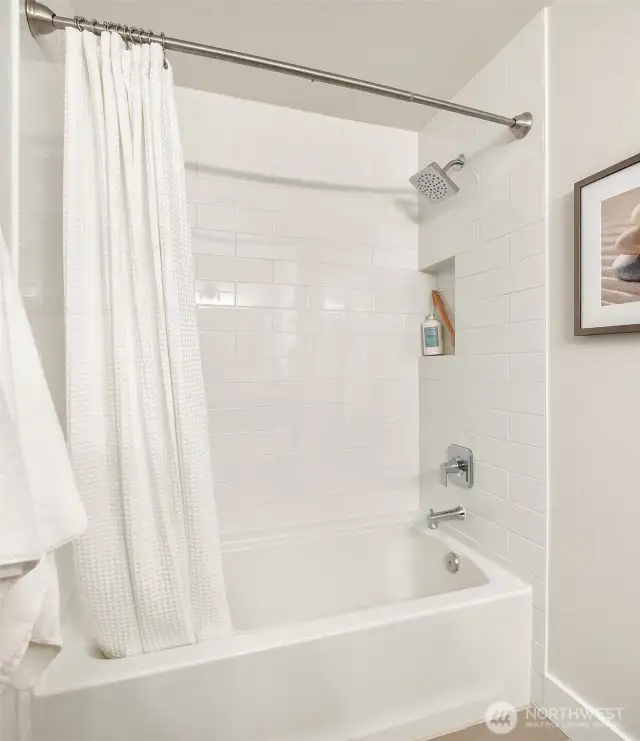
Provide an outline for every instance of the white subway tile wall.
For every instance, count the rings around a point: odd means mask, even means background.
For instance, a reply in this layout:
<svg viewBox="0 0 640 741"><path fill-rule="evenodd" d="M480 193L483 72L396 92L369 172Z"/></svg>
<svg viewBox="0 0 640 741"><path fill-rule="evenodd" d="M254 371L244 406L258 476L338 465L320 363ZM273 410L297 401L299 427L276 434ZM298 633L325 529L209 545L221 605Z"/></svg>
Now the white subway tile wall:
<svg viewBox="0 0 640 741"><path fill-rule="evenodd" d="M187 190L192 228L198 314L220 523L224 538L266 534L323 522L402 514L418 508L418 357L420 353L420 329L430 294L431 278L418 272L418 196L407 182L417 165L417 134L179 88L178 108L187 165Z"/></svg>
<svg viewBox="0 0 640 741"><path fill-rule="evenodd" d="M419 135L419 155L422 166L434 159L444 162L463 151L469 160L464 170L454 175L461 189L458 195L437 207L422 206L419 232L420 266L437 272L439 263L455 258L456 356L420 360L421 499L423 507L442 507L463 504L469 512L467 520L454 526L458 533L476 547L502 559L534 587L533 700L540 705L544 659L545 469L545 366L544 89L544 29L542 16L537 16L456 98L456 102L511 113L529 109L534 115L534 128L526 139L518 141L498 127L439 113ZM470 491L439 485L438 467L450 442L470 446L476 457L476 483Z"/></svg>

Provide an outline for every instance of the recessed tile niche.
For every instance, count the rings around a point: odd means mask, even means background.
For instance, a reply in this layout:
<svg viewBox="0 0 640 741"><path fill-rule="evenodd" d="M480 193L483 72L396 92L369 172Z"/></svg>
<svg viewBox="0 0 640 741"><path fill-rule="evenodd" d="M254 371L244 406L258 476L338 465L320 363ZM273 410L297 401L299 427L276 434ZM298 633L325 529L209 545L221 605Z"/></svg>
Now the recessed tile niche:
<svg viewBox="0 0 640 741"><path fill-rule="evenodd" d="M439 291L442 296L447 312L455 331L455 258L452 257L430 266L422 271L432 277L431 288ZM450 355L455 354L455 350L452 344L450 334L438 309L434 307L435 312L438 319L443 325L444 347L444 355ZM427 305L431 306L431 295L428 300ZM432 360L438 356L430 356L426 359Z"/></svg>

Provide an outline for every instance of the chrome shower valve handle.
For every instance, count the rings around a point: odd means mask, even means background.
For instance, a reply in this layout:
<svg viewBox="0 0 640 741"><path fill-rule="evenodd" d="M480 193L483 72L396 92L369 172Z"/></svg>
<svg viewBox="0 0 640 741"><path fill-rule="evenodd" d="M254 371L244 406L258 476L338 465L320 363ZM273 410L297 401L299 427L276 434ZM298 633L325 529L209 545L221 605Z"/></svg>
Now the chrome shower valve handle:
<svg viewBox="0 0 640 741"><path fill-rule="evenodd" d="M449 478L451 475L451 482L463 488L471 488L473 485L473 452L468 448L456 445L449 445L447 452L449 459L440 465L441 482L444 486L448 486Z"/></svg>
<svg viewBox="0 0 640 741"><path fill-rule="evenodd" d="M444 486L448 486L448 477L450 474L465 473L467 469L467 464L461 457L455 457L449 461L445 462L440 465L441 481Z"/></svg>

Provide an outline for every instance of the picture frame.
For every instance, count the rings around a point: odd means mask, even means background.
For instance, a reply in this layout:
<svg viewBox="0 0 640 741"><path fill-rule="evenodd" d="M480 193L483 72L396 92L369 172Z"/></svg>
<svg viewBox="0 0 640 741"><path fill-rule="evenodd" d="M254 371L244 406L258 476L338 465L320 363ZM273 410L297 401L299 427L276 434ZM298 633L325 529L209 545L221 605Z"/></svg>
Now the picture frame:
<svg viewBox="0 0 640 741"><path fill-rule="evenodd" d="M579 181L574 186L574 245L575 251L574 284L574 336L635 332L640 332L640 153Z"/></svg>

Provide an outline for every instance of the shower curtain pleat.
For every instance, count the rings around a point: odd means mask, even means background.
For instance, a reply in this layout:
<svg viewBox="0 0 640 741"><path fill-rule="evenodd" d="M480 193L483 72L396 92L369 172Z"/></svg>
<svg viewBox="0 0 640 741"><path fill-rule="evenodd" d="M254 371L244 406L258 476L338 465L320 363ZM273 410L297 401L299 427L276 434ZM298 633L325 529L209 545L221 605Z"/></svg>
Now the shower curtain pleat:
<svg viewBox="0 0 640 741"><path fill-rule="evenodd" d="M92 34L67 28L64 213L68 442L77 482L90 520L86 535L75 543L78 586L83 612L95 640L108 657L121 657L204 640L230 631L230 619L224 588L207 432L206 407L196 324L183 157L179 138L171 69L164 70L162 48L156 44L127 48L117 33Z"/></svg>

